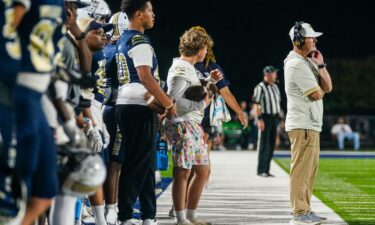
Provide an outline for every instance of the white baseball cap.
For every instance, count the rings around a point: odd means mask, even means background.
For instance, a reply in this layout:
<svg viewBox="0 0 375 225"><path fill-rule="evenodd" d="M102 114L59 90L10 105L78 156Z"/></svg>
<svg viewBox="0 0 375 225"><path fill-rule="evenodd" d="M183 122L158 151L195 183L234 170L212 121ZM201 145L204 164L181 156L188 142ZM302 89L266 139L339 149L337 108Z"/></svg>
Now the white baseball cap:
<svg viewBox="0 0 375 225"><path fill-rule="evenodd" d="M318 37L324 34L321 32L315 32L311 25L307 23L303 23L301 24L303 31L304 29L304 34L302 31L303 37ZM295 26L293 26L290 31L289 34L292 41L293 41L294 37L294 30Z"/></svg>

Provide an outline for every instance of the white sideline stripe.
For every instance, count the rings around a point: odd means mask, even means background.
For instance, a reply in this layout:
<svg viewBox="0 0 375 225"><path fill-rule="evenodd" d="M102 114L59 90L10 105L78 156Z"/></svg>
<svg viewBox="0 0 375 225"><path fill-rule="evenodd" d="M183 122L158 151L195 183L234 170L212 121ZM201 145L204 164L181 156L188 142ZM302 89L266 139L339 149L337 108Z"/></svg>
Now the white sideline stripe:
<svg viewBox="0 0 375 225"><path fill-rule="evenodd" d="M271 171L277 178L258 178L255 174L256 172L257 160L256 152L244 152L230 151L228 152L213 152L211 156L212 166L212 181L203 194L199 207L198 213L201 220L211 222L215 225L269 225L288 224L291 217L290 213L289 190L289 175L282 170L276 163L272 162ZM159 225L173 225L175 220L168 217L168 213L171 207L171 187L169 187L158 200L158 212L157 216ZM312 207L315 212L330 219L323 224L345 225L346 223L334 212L315 197L312 198Z"/></svg>

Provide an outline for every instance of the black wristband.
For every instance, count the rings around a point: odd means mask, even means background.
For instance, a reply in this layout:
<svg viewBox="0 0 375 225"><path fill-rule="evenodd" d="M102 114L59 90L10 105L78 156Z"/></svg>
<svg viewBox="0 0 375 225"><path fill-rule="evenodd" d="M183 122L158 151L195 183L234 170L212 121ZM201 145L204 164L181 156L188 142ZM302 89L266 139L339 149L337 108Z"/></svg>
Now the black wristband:
<svg viewBox="0 0 375 225"><path fill-rule="evenodd" d="M77 40L81 40L85 38L86 36L86 32L81 32L78 38L75 39Z"/></svg>
<svg viewBox="0 0 375 225"><path fill-rule="evenodd" d="M319 64L318 67L320 69L322 69L326 67L328 65L324 63L323 64Z"/></svg>

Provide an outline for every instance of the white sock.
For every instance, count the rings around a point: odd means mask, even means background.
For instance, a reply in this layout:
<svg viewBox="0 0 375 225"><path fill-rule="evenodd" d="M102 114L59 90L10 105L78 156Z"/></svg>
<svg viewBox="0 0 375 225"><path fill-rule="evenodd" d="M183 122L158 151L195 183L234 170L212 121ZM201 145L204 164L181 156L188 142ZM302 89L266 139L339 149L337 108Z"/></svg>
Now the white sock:
<svg viewBox="0 0 375 225"><path fill-rule="evenodd" d="M105 206L106 210L115 209L116 211L117 205L118 204L106 204Z"/></svg>
<svg viewBox="0 0 375 225"><path fill-rule="evenodd" d="M186 218L191 221L195 221L197 218L197 210L195 209L187 209Z"/></svg>
<svg viewBox="0 0 375 225"><path fill-rule="evenodd" d="M105 216L107 223L114 224L115 224L118 218L117 211L117 209L116 204L109 204L107 205L106 206L106 212Z"/></svg>
<svg viewBox="0 0 375 225"><path fill-rule="evenodd" d="M101 206L92 206L93 212L94 217L96 225L107 225L107 222L106 222L104 214L105 214L104 209L104 205L99 205Z"/></svg>
<svg viewBox="0 0 375 225"><path fill-rule="evenodd" d="M177 223L182 222L183 222L187 221L186 214L186 210L181 210L183 211L176 211L176 217Z"/></svg>
<svg viewBox="0 0 375 225"><path fill-rule="evenodd" d="M77 199L77 197L59 195L55 197L51 207L49 218L51 224L56 225L74 225L75 217L75 207Z"/></svg>
<svg viewBox="0 0 375 225"><path fill-rule="evenodd" d="M155 220L151 219L145 219L142 224L143 225L154 225L155 224Z"/></svg>

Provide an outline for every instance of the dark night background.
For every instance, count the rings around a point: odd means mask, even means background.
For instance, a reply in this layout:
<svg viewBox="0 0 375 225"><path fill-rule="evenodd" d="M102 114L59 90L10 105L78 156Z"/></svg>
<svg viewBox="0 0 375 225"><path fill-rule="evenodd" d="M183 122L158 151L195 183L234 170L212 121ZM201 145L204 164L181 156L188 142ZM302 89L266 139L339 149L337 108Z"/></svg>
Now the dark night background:
<svg viewBox="0 0 375 225"><path fill-rule="evenodd" d="M155 27L146 33L151 37L159 61L161 75L165 78L173 57L178 56L178 39L181 34L192 26L199 25L205 27L213 38L215 43L214 51L218 60L231 84L231 90L239 100L250 100L254 86L262 80L262 68L269 63L282 70L279 73L281 89L283 89L283 61L292 47L288 32L295 22L300 20L310 23L316 31L325 33L319 40L318 46L327 61L333 79L334 91L326 100L325 107L327 112L333 114L375 114L375 97L371 89L375 87L375 45L373 40L375 16L373 4L369 1L315 1L265 0L232 1L194 0L183 1L179 0L153 0L153 4L156 17ZM114 12L119 11L120 0L107 1Z"/></svg>

